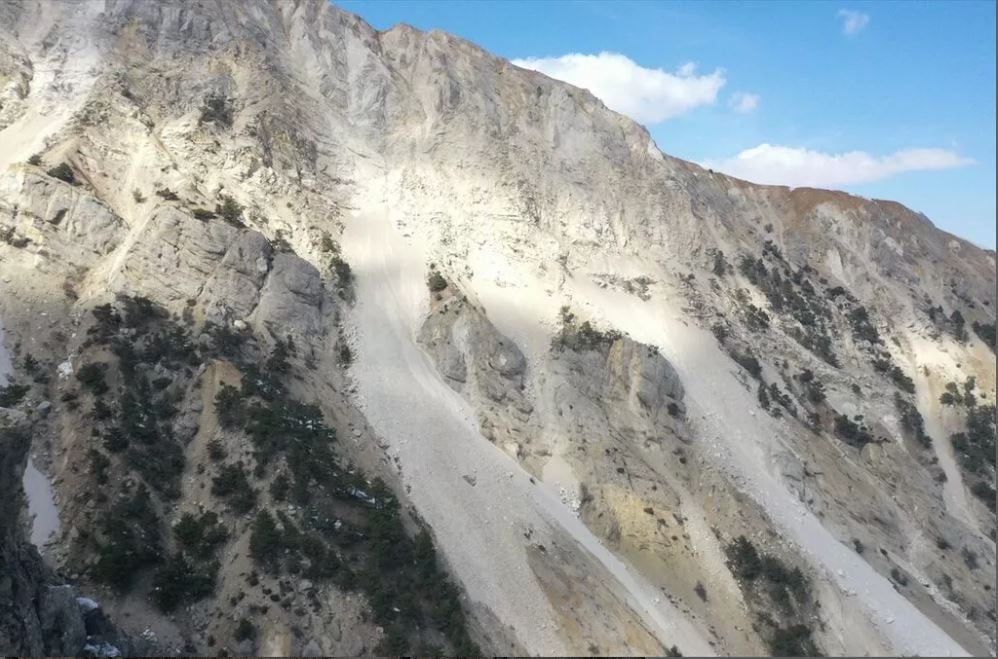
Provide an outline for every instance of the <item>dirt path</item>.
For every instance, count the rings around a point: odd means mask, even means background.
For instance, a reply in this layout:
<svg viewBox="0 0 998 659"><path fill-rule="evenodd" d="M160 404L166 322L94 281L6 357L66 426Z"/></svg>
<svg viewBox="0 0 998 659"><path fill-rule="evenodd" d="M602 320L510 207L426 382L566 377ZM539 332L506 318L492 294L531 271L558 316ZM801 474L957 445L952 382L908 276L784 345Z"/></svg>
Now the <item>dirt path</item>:
<svg viewBox="0 0 998 659"><path fill-rule="evenodd" d="M415 332L427 307L426 266L422 251L399 236L383 203L377 196L358 202L360 209L352 216L343 239L344 254L356 274L357 303L352 313L357 359L351 370L358 387L358 402L400 468L412 502L431 525L451 565L471 598L488 607L504 624L511 627L522 646L530 653L547 655L577 652L581 639L566 639L557 624L558 618L529 565L526 544L574 540L589 553L579 561L622 595L664 645L677 645L686 654L713 654L708 644L682 614L612 555L565 505L533 482L517 463L481 436L468 405L439 378L429 359L414 342ZM473 486L462 477L473 477Z"/></svg>

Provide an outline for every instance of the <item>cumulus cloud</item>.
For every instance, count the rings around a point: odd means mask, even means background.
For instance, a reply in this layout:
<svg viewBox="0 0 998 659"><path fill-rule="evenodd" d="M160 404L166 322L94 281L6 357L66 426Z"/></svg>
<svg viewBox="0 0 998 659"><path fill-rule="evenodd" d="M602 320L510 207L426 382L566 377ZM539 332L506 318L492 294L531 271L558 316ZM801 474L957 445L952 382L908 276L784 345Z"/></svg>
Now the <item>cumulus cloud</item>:
<svg viewBox="0 0 998 659"><path fill-rule="evenodd" d="M794 187L837 187L880 180L905 172L950 169L973 164L974 161L949 150L930 148L915 148L900 150L885 156L875 156L863 151L854 151L838 154L831 154L798 147L764 144L743 151L731 158L703 162L703 166L740 178L763 184L787 185Z"/></svg>
<svg viewBox="0 0 998 659"><path fill-rule="evenodd" d="M841 9L837 15L842 21L842 25L843 33L848 36L854 36L866 27L870 20L870 16L865 13L853 10Z"/></svg>
<svg viewBox="0 0 998 659"><path fill-rule="evenodd" d="M596 55L573 53L558 57L515 59L512 64L541 72L551 77L588 90L612 109L644 124L656 124L701 106L715 103L719 91L726 82L724 70L718 69L709 74L697 75L695 63L684 64L673 74L657 68L644 68L620 53L602 52Z"/></svg>
<svg viewBox="0 0 998 659"><path fill-rule="evenodd" d="M729 99L729 106L735 111L739 113L749 113L753 111L758 107L760 100L760 96L756 94L741 92L735 92Z"/></svg>

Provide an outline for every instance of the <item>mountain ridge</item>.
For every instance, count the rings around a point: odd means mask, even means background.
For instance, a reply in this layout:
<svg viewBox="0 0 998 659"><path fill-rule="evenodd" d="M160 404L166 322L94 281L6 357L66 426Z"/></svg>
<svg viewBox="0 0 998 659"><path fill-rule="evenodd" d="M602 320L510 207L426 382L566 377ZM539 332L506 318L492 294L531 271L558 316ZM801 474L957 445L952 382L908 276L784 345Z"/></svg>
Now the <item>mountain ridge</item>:
<svg viewBox="0 0 998 659"><path fill-rule="evenodd" d="M45 557L96 593L117 623L154 629L164 650L349 654L430 647L453 651L469 638L488 654L733 653L994 653L994 585L984 574L994 563L993 465L980 458L993 438L994 366L994 254L940 231L909 208L837 192L750 184L663 154L644 128L582 90L514 66L457 37L397 27L379 33L354 15L320 1L6 4L0 12L0 99L0 309L16 382L29 386L18 405L32 418L36 463L53 480L62 526ZM316 563L290 543L278 569L249 555L261 532L237 488L255 492L251 513L271 518L282 537L314 533L337 564L362 566L379 557L374 546L341 544L335 531L313 525L310 505L280 498L279 477L310 485L343 525L359 524L376 477L398 501L407 534L427 529L447 574L466 625L441 625L409 591L391 591L394 613L378 580L295 576ZM101 531L99 497L127 501L146 485L166 556L202 565L171 533L183 514L213 514L225 528L212 590L187 593L173 619L156 608L149 581L163 575L165 557L136 569L132 590L120 594L102 582L93 561L114 546ZM222 427L223 403L268 410L271 384L287 406L314 404L336 437L336 459L356 465L365 483L279 453L251 426ZM126 382L141 386L119 341L129 335L142 347L139 374L162 387L162 437L180 471L161 481L135 438L124 450L114 437L133 435ZM152 321L135 324L145 299Z"/></svg>

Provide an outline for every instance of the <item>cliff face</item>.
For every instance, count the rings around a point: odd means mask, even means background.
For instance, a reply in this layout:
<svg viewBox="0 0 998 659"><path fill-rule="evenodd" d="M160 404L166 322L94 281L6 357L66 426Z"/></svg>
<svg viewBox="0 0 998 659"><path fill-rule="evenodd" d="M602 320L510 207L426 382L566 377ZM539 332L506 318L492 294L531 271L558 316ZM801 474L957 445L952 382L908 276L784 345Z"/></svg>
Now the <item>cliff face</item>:
<svg viewBox="0 0 998 659"><path fill-rule="evenodd" d="M36 452L54 485L63 524L47 558L87 587L102 588L100 556L117 542L100 515L107 505L148 501L159 534L155 552L212 572L210 589L185 582L171 618L162 612L165 558L138 563L128 587L101 595L107 609L136 612L133 622L177 650L335 653L477 645L493 653L753 652L994 653L994 545L995 254L940 231L902 205L827 191L752 185L664 155L642 127L607 109L589 93L511 65L454 36L399 26L380 34L357 17L319 2L9 2L0 7L0 313ZM408 538L428 528L444 573L459 589L433 604L364 576L394 574L377 552L374 477L385 479ZM287 428L222 422L228 386L238 386L246 409L267 410L284 423L296 404L316 403L344 470L327 474L293 447L261 438L298 436ZM174 530L188 512L196 521L211 512L227 531L209 556L192 554ZM290 562L274 566L251 555L268 531L262 513L271 514ZM311 572L319 546L347 570L334 577ZM431 607L459 607L461 625L430 616ZM154 418L156 442L146 440L133 412ZM154 404L147 411L126 394L139 387ZM279 476L301 486L282 497ZM340 527L313 526L327 513Z"/></svg>

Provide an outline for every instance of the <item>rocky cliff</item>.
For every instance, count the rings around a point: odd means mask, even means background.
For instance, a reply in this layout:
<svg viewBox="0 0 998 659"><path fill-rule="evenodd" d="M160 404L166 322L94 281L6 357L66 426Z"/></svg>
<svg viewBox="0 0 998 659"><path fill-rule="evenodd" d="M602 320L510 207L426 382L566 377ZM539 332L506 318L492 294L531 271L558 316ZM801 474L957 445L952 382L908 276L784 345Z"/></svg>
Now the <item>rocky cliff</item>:
<svg viewBox="0 0 998 659"><path fill-rule="evenodd" d="M44 559L99 599L126 633L150 632L170 651L331 654L421 651L558 654L995 653L995 254L950 235L898 204L828 191L752 185L669 157L636 125L586 92L512 65L455 36L400 26L381 32L321 0L163 3L95 0L81 3L9 2L0 7L0 305L15 388L3 390L31 427L32 451L53 485L61 523ZM129 556L127 576L104 569L120 555Z"/></svg>

